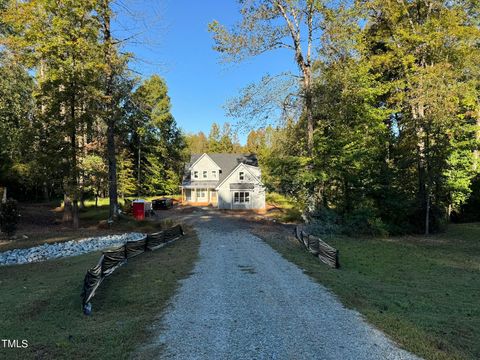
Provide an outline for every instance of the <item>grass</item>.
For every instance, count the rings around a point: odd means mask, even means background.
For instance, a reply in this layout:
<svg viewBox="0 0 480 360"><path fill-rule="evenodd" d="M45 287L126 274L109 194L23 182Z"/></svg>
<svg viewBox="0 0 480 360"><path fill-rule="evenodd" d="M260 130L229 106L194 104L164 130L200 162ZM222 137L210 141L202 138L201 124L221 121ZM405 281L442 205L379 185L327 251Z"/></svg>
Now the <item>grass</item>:
<svg viewBox="0 0 480 360"><path fill-rule="evenodd" d="M288 260L298 265L314 279L330 288L347 307L356 309L365 316L368 321L381 329L404 348L427 359L480 359L480 223L451 225L446 233L430 237L405 237L388 239L340 237L325 239L332 245L339 249L341 269L337 270L330 269L308 253L292 238L277 230L259 229L258 234Z"/></svg>
<svg viewBox="0 0 480 360"><path fill-rule="evenodd" d="M300 207L294 199L288 197L278 193L269 193L266 195L267 211L267 216L276 220L286 223L297 222L302 221L301 212L299 209Z"/></svg>
<svg viewBox="0 0 480 360"><path fill-rule="evenodd" d="M0 301L1 339L28 339L28 349L4 349L0 346L0 358L5 359L49 358L62 359L127 359L140 344L147 342L149 336L148 325L157 320L168 299L173 295L179 280L189 275L197 257L199 242L194 233L190 230L188 235L168 246L153 252L147 252L131 260L103 282L92 301L94 313L89 317L82 315L80 294L85 271L99 260L99 252L86 255L39 263L14 266L0 267Z"/></svg>

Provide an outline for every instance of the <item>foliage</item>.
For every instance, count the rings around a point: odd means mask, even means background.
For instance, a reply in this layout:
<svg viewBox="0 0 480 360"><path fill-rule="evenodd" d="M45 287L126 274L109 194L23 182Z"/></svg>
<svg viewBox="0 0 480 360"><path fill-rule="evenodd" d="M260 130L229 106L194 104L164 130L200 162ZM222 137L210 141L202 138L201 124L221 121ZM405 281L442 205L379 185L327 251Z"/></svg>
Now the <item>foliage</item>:
<svg viewBox="0 0 480 360"><path fill-rule="evenodd" d="M300 115L285 110L285 106L294 104L291 96L281 105L270 94L283 93L284 86L273 76L263 77L264 86L248 86L228 107L230 115L241 118L245 115L272 114L283 117L280 125L269 134L251 132L246 145L261 154L264 180L269 190L295 197L303 205L304 214L313 220L317 213L335 213L335 223L341 224L342 231L351 234L378 234L440 231L453 210L457 215L471 194L472 180L478 173L480 126L479 83L480 67L479 31L477 18L478 6L466 1L447 2L442 0L420 1L368 0L358 2L324 3L313 10L312 22L319 22L322 32L316 39L312 56L310 92L305 92L307 75L301 68L297 87L304 99ZM282 46L291 29L281 9L295 10L303 16L299 23L312 14L304 9L311 2L257 1L250 7L242 2L242 21L229 30L214 21L211 26L218 51L230 60L237 60ZM314 226L330 228L332 221L328 216L319 216ZM314 120L313 142L309 139L311 115ZM305 56L300 50L295 56Z"/></svg>
<svg viewBox="0 0 480 360"><path fill-rule="evenodd" d="M16 231L19 217L18 206L16 201L9 198L5 203L0 202L0 230L8 236L10 237L14 235Z"/></svg>
<svg viewBox="0 0 480 360"><path fill-rule="evenodd" d="M134 194L136 190L136 180L134 176L134 163L125 149L117 158L118 174L118 190L120 197L124 198L130 196Z"/></svg>
<svg viewBox="0 0 480 360"><path fill-rule="evenodd" d="M170 194L176 192L180 182L180 174L182 173L185 154L184 150L186 146L185 140L170 112L171 106L165 81L159 75L154 75L137 86L129 102L126 106L127 116L124 123L125 139L125 145L134 156L134 167L136 171L137 185L137 194L150 195Z"/></svg>

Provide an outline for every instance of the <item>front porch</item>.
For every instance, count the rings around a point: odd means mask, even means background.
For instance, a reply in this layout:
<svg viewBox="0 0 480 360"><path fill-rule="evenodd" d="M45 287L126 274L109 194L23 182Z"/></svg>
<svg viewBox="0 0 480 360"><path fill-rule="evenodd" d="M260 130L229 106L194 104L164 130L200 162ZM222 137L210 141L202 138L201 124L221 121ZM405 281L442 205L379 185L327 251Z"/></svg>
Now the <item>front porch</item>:
<svg viewBox="0 0 480 360"><path fill-rule="evenodd" d="M182 187L181 190L182 199L182 203L195 206L206 206L211 205L216 207L218 204L218 196L217 191L213 188L189 187Z"/></svg>

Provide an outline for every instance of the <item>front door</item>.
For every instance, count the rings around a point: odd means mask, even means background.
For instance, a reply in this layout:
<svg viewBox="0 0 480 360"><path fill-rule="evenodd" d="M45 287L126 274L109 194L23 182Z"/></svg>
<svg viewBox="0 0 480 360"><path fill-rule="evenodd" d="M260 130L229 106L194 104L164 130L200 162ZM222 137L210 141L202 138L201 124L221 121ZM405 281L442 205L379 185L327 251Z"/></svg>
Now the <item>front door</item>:
<svg viewBox="0 0 480 360"><path fill-rule="evenodd" d="M217 205L217 200L218 202L217 196L217 192L215 190L211 190L210 193L210 201L213 205Z"/></svg>
<svg viewBox="0 0 480 360"><path fill-rule="evenodd" d="M199 202L208 202L207 188L200 188L196 190L197 197L196 201Z"/></svg>

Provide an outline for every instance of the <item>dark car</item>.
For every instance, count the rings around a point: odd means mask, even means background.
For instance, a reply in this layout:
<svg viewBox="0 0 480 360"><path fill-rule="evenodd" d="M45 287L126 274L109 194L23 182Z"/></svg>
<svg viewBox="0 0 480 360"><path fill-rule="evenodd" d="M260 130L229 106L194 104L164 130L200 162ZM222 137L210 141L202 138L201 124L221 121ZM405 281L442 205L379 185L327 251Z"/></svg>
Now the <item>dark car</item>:
<svg viewBox="0 0 480 360"><path fill-rule="evenodd" d="M164 210L173 207L173 199L169 198L162 198L158 199L152 200L152 206L153 210Z"/></svg>

